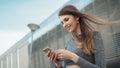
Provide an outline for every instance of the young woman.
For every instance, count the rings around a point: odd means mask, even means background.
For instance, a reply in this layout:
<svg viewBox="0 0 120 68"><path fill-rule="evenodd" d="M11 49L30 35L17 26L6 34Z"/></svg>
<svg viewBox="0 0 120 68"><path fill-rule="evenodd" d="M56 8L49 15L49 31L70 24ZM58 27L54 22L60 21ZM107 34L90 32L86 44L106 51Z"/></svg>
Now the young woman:
<svg viewBox="0 0 120 68"><path fill-rule="evenodd" d="M86 14L81 13L77 8L71 5L68 5L64 7L60 10L59 14L59 18L64 28L72 34L72 39L69 40L66 44L65 49L61 49L50 51L48 53L48 57L51 61L55 62L57 68L106 68L105 58L103 42L102 43L102 39L99 32L95 31L95 30L89 23L91 22L97 24L104 25L109 23L102 22ZM63 65L58 61L62 61L64 62L63 64L65 65L61 66Z"/></svg>

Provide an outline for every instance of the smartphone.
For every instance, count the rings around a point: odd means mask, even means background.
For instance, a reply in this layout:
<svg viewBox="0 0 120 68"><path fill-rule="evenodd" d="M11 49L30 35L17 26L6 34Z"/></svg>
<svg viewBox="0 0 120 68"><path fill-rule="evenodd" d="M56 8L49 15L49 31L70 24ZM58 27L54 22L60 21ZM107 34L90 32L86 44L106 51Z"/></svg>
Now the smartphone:
<svg viewBox="0 0 120 68"><path fill-rule="evenodd" d="M43 50L43 52L48 53L48 51L53 50L49 47L45 47ZM61 60L57 59L55 60L59 61Z"/></svg>
<svg viewBox="0 0 120 68"><path fill-rule="evenodd" d="M48 53L48 51L52 50L51 49L50 47L45 47L43 50L43 52Z"/></svg>

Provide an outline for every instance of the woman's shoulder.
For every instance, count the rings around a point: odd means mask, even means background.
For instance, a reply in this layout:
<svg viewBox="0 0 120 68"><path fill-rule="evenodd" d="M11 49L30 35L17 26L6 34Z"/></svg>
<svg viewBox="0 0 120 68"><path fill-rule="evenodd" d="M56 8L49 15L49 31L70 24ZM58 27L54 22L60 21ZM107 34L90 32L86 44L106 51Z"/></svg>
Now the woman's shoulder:
<svg viewBox="0 0 120 68"><path fill-rule="evenodd" d="M65 48L70 48L74 46L74 42L72 38L68 40L67 41L65 45Z"/></svg>
<svg viewBox="0 0 120 68"><path fill-rule="evenodd" d="M73 42L72 38L71 38L66 41L66 45L71 45Z"/></svg>
<svg viewBox="0 0 120 68"><path fill-rule="evenodd" d="M91 30L92 35L96 35L100 34L100 31L94 31L96 30L92 31Z"/></svg>
<svg viewBox="0 0 120 68"><path fill-rule="evenodd" d="M92 37L95 39L100 39L101 38L101 34L100 31L91 31Z"/></svg>
<svg viewBox="0 0 120 68"><path fill-rule="evenodd" d="M103 49L103 40L100 32L98 31L94 31L92 35L93 35L93 41L95 45L96 49L101 48L102 47Z"/></svg>

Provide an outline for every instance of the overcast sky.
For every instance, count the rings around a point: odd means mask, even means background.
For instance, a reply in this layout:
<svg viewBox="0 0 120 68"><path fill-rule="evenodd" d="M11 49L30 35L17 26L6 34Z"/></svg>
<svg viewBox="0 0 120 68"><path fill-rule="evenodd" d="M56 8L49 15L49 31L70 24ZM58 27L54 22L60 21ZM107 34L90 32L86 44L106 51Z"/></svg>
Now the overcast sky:
<svg viewBox="0 0 120 68"><path fill-rule="evenodd" d="M27 26L28 23L33 23L40 24L41 22L41 21L45 20L48 16L54 12L65 3L69 0L0 0L0 55L2 54L8 49L12 46L18 41L26 35L29 31L28 27Z"/></svg>

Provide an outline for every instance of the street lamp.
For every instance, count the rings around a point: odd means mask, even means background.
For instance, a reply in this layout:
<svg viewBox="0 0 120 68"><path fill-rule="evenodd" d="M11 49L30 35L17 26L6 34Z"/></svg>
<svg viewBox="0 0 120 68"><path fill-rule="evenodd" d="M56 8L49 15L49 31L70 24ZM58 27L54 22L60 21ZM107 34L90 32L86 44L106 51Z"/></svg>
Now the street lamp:
<svg viewBox="0 0 120 68"><path fill-rule="evenodd" d="M40 26L36 24L31 23L27 25L31 31L32 35L31 42L31 44L29 48L30 48L28 54L29 52L29 63L28 68L31 68L31 65L30 67L32 60L31 62L32 58L32 52L33 40L33 34L36 30L40 28Z"/></svg>

